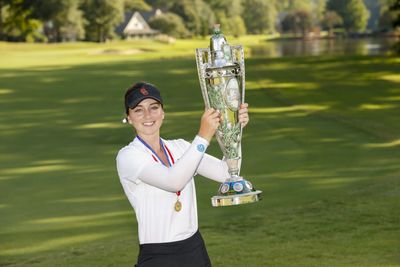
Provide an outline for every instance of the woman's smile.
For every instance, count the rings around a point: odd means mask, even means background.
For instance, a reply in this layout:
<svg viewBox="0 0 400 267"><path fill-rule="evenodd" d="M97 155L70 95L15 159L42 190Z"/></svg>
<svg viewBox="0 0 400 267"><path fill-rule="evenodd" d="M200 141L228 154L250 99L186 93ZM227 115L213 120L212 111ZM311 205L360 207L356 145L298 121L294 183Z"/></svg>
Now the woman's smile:
<svg viewBox="0 0 400 267"><path fill-rule="evenodd" d="M153 122L144 122L143 125L147 127L152 126L154 125L155 121L151 121Z"/></svg>

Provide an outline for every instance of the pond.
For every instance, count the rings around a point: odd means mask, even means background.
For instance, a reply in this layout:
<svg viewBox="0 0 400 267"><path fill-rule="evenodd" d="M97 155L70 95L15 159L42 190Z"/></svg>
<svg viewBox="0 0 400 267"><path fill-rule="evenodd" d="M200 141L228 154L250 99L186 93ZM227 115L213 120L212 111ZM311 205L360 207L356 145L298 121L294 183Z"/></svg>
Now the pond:
<svg viewBox="0 0 400 267"><path fill-rule="evenodd" d="M398 39L394 38L360 38L358 39L333 39L297 40L280 40L266 41L265 43L258 45L248 47L250 54L254 56L281 57L290 56L308 56L331 55L384 55L391 51L392 47Z"/></svg>

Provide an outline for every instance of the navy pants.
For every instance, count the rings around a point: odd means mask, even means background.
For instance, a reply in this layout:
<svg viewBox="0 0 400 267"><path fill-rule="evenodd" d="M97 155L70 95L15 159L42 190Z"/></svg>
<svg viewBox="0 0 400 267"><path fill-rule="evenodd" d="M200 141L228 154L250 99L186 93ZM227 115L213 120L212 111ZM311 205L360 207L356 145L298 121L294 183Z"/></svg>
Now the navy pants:
<svg viewBox="0 0 400 267"><path fill-rule="evenodd" d="M138 263L134 266L139 267L211 267L211 263L202 236L198 230L195 234L187 239L180 241L164 243L157 243L140 245L140 249L138 259Z"/></svg>

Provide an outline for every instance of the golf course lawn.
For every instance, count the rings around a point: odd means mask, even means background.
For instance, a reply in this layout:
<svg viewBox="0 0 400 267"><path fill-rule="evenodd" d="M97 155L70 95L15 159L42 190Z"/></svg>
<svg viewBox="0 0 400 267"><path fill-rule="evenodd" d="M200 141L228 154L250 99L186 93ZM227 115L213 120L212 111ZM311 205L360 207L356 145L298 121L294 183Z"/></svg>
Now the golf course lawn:
<svg viewBox="0 0 400 267"><path fill-rule="evenodd" d="M243 134L243 157L241 174L264 194L260 203L230 207L212 208L210 199L216 192L219 184L201 177L196 178L199 225L214 267L233 266L248 267L283 266L400 266L400 57L336 56L276 58L251 57L250 46L263 40L246 37L230 40L230 44L243 43L246 51L246 101L250 106L250 122ZM124 194L117 175L115 164L115 154L135 136L130 127L120 122L124 116L123 93L132 83L143 80L156 84L163 93L166 115L161 135L166 139L183 138L190 140L196 135L204 106L198 81L194 48L208 46L208 39L195 39L168 44L143 40L102 44L79 43L73 44L14 44L0 43L0 267L122 267L135 265L138 249L137 226L135 215ZM218 144L214 140L207 153L222 157Z"/></svg>

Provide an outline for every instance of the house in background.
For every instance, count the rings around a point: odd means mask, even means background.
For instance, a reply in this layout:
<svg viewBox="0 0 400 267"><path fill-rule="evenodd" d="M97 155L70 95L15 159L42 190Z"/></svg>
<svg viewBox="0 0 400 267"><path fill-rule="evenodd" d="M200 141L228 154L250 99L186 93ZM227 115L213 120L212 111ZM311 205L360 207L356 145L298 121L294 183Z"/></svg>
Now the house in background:
<svg viewBox="0 0 400 267"><path fill-rule="evenodd" d="M160 32L151 28L148 23L149 20L154 17L162 14L162 11L159 9L148 12L138 12L138 11L126 13L124 22L116 28L117 33L126 39L139 38L150 38L160 34Z"/></svg>

